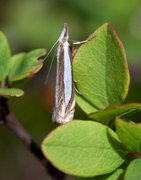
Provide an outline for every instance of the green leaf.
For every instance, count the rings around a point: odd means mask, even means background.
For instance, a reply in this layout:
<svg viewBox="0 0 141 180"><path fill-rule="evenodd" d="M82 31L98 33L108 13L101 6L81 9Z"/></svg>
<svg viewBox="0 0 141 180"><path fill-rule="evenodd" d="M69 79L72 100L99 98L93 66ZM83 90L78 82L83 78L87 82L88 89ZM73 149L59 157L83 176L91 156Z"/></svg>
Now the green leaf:
<svg viewBox="0 0 141 180"><path fill-rule="evenodd" d="M85 177L89 177L106 174L111 172L118 168L124 161L123 157L121 156L120 145L121 145L115 133L111 129L106 126L96 122L88 121L86 122L79 120L73 121L64 125L59 127L55 130L43 141L42 148L43 151L48 160L52 162L53 165L62 171L68 174Z"/></svg>
<svg viewBox="0 0 141 180"><path fill-rule="evenodd" d="M3 82L5 80L6 74L7 63L11 55L10 49L8 43L6 36L1 32L0 33L0 82Z"/></svg>
<svg viewBox="0 0 141 180"><path fill-rule="evenodd" d="M36 49L38 50L34 50L26 54L27 53L23 53L17 54L11 57L10 61L9 59L8 73L9 81L12 81L10 82L21 80L25 78L33 76L36 73L40 70L43 64L44 57L46 54L46 50L44 49Z"/></svg>
<svg viewBox="0 0 141 180"><path fill-rule="evenodd" d="M120 178L124 171L123 169L118 169L108 177L104 180L120 180L122 178Z"/></svg>
<svg viewBox="0 0 141 180"><path fill-rule="evenodd" d="M7 40L5 36L1 31L0 34L0 82L3 83L4 83L6 77L8 77L9 82L21 80L25 78L33 76L36 73L40 70L43 64L44 57L46 54L46 50L44 49L40 49L34 50L26 54L24 53L17 54L11 57L11 54L9 46Z"/></svg>
<svg viewBox="0 0 141 180"><path fill-rule="evenodd" d="M127 104L120 106L115 106L109 107L104 110L99 111L95 113L92 113L88 116L91 118L95 120L103 123L108 125L110 121L114 120L117 116L121 116L119 117L130 114L131 113L135 113L133 112L140 111L141 109L141 104L139 103L129 103L131 104Z"/></svg>
<svg viewBox="0 0 141 180"><path fill-rule="evenodd" d="M88 42L80 46L80 47L77 51L74 56L73 66L74 74L74 79L76 80L76 84L77 88L80 93L80 97L78 101L78 105L88 114L93 112L92 110L90 113L89 107L88 109L87 104L94 107L94 109L100 110L112 105L117 105L121 104L124 100L128 92L129 82L130 81L128 67L127 63L126 54L123 46L117 35L113 29L112 26L106 23L99 28L88 38ZM87 102L83 104L80 98Z"/></svg>
<svg viewBox="0 0 141 180"><path fill-rule="evenodd" d="M120 178L124 171L123 169L118 169L112 173L109 174L111 175L107 174L102 176L98 176L89 178L84 178L80 177L76 179L80 180L119 180L117 179L121 180L118 178Z"/></svg>
<svg viewBox="0 0 141 180"><path fill-rule="evenodd" d="M76 95L76 99L77 103L81 108L82 110L83 108L83 111L87 114L91 113L92 112L97 112L97 108L96 108L88 102L83 98L80 96Z"/></svg>
<svg viewBox="0 0 141 180"><path fill-rule="evenodd" d="M128 167L125 173L124 180L140 180L141 178L141 169L140 171L141 167L141 159L136 159L132 161L131 162Z"/></svg>
<svg viewBox="0 0 141 180"><path fill-rule="evenodd" d="M16 96L17 97L22 96L24 93L25 92L20 89L12 88L5 89L7 88L0 88L0 96L7 97L7 98L10 97Z"/></svg>
<svg viewBox="0 0 141 180"><path fill-rule="evenodd" d="M133 152L141 152L141 124L137 124L131 121L132 122L126 122L119 118L117 118L116 121L116 130L117 134L121 141L124 145L128 151Z"/></svg>

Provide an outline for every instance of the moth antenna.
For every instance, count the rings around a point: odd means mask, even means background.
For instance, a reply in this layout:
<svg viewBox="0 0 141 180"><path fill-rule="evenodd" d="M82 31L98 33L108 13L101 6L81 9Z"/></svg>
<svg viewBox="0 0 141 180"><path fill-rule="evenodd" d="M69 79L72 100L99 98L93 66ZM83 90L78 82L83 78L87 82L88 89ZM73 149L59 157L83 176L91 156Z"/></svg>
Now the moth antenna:
<svg viewBox="0 0 141 180"><path fill-rule="evenodd" d="M56 54L56 52L55 52L51 61L47 75L45 79L45 84L46 86L49 78L49 77L53 64Z"/></svg>
<svg viewBox="0 0 141 180"><path fill-rule="evenodd" d="M44 60L49 56L53 49L56 45L58 42L58 38L57 40L50 49L48 53L45 57Z"/></svg>

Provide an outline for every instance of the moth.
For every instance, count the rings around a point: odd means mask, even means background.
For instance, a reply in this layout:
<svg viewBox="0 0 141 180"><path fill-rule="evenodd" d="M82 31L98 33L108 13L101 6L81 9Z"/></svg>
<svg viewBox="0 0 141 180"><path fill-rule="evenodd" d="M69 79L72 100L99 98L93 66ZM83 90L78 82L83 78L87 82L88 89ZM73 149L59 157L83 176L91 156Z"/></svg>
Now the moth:
<svg viewBox="0 0 141 180"><path fill-rule="evenodd" d="M52 118L54 122L61 124L64 124L72 120L74 116L75 106L75 91L73 78L72 69L72 55L69 43L68 41L69 37L69 28L66 22L64 25L64 27L58 40L57 55L56 53L57 61L56 77L55 90L55 101Z"/></svg>

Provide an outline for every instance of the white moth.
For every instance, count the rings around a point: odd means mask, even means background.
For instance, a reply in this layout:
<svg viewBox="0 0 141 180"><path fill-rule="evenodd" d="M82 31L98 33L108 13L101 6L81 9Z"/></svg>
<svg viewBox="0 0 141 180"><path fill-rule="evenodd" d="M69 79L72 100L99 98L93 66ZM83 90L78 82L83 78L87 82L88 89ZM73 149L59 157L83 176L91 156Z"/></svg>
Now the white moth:
<svg viewBox="0 0 141 180"><path fill-rule="evenodd" d="M53 119L53 121L58 123L60 124L64 124L72 120L74 115L75 105L75 92L73 79L72 70L72 57L71 52L68 41L69 35L68 36L68 31L69 29L67 24L65 22L64 27L58 40L57 55L57 68L56 75L55 94L55 102L52 119Z"/></svg>

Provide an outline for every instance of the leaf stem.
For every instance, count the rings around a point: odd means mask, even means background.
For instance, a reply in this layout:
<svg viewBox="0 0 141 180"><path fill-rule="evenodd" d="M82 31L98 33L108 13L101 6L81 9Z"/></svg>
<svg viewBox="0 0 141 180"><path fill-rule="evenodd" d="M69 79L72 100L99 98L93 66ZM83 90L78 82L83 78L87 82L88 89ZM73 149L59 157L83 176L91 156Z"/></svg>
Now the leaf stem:
<svg viewBox="0 0 141 180"><path fill-rule="evenodd" d="M48 173L51 177L52 180L62 180L65 178L65 174L57 169L47 160L42 152L40 147L32 138L17 120L15 116L11 113L10 114L9 108L7 102L7 98L1 97L0 98L0 125L3 125L10 129L24 144L30 151L41 163L44 166Z"/></svg>

